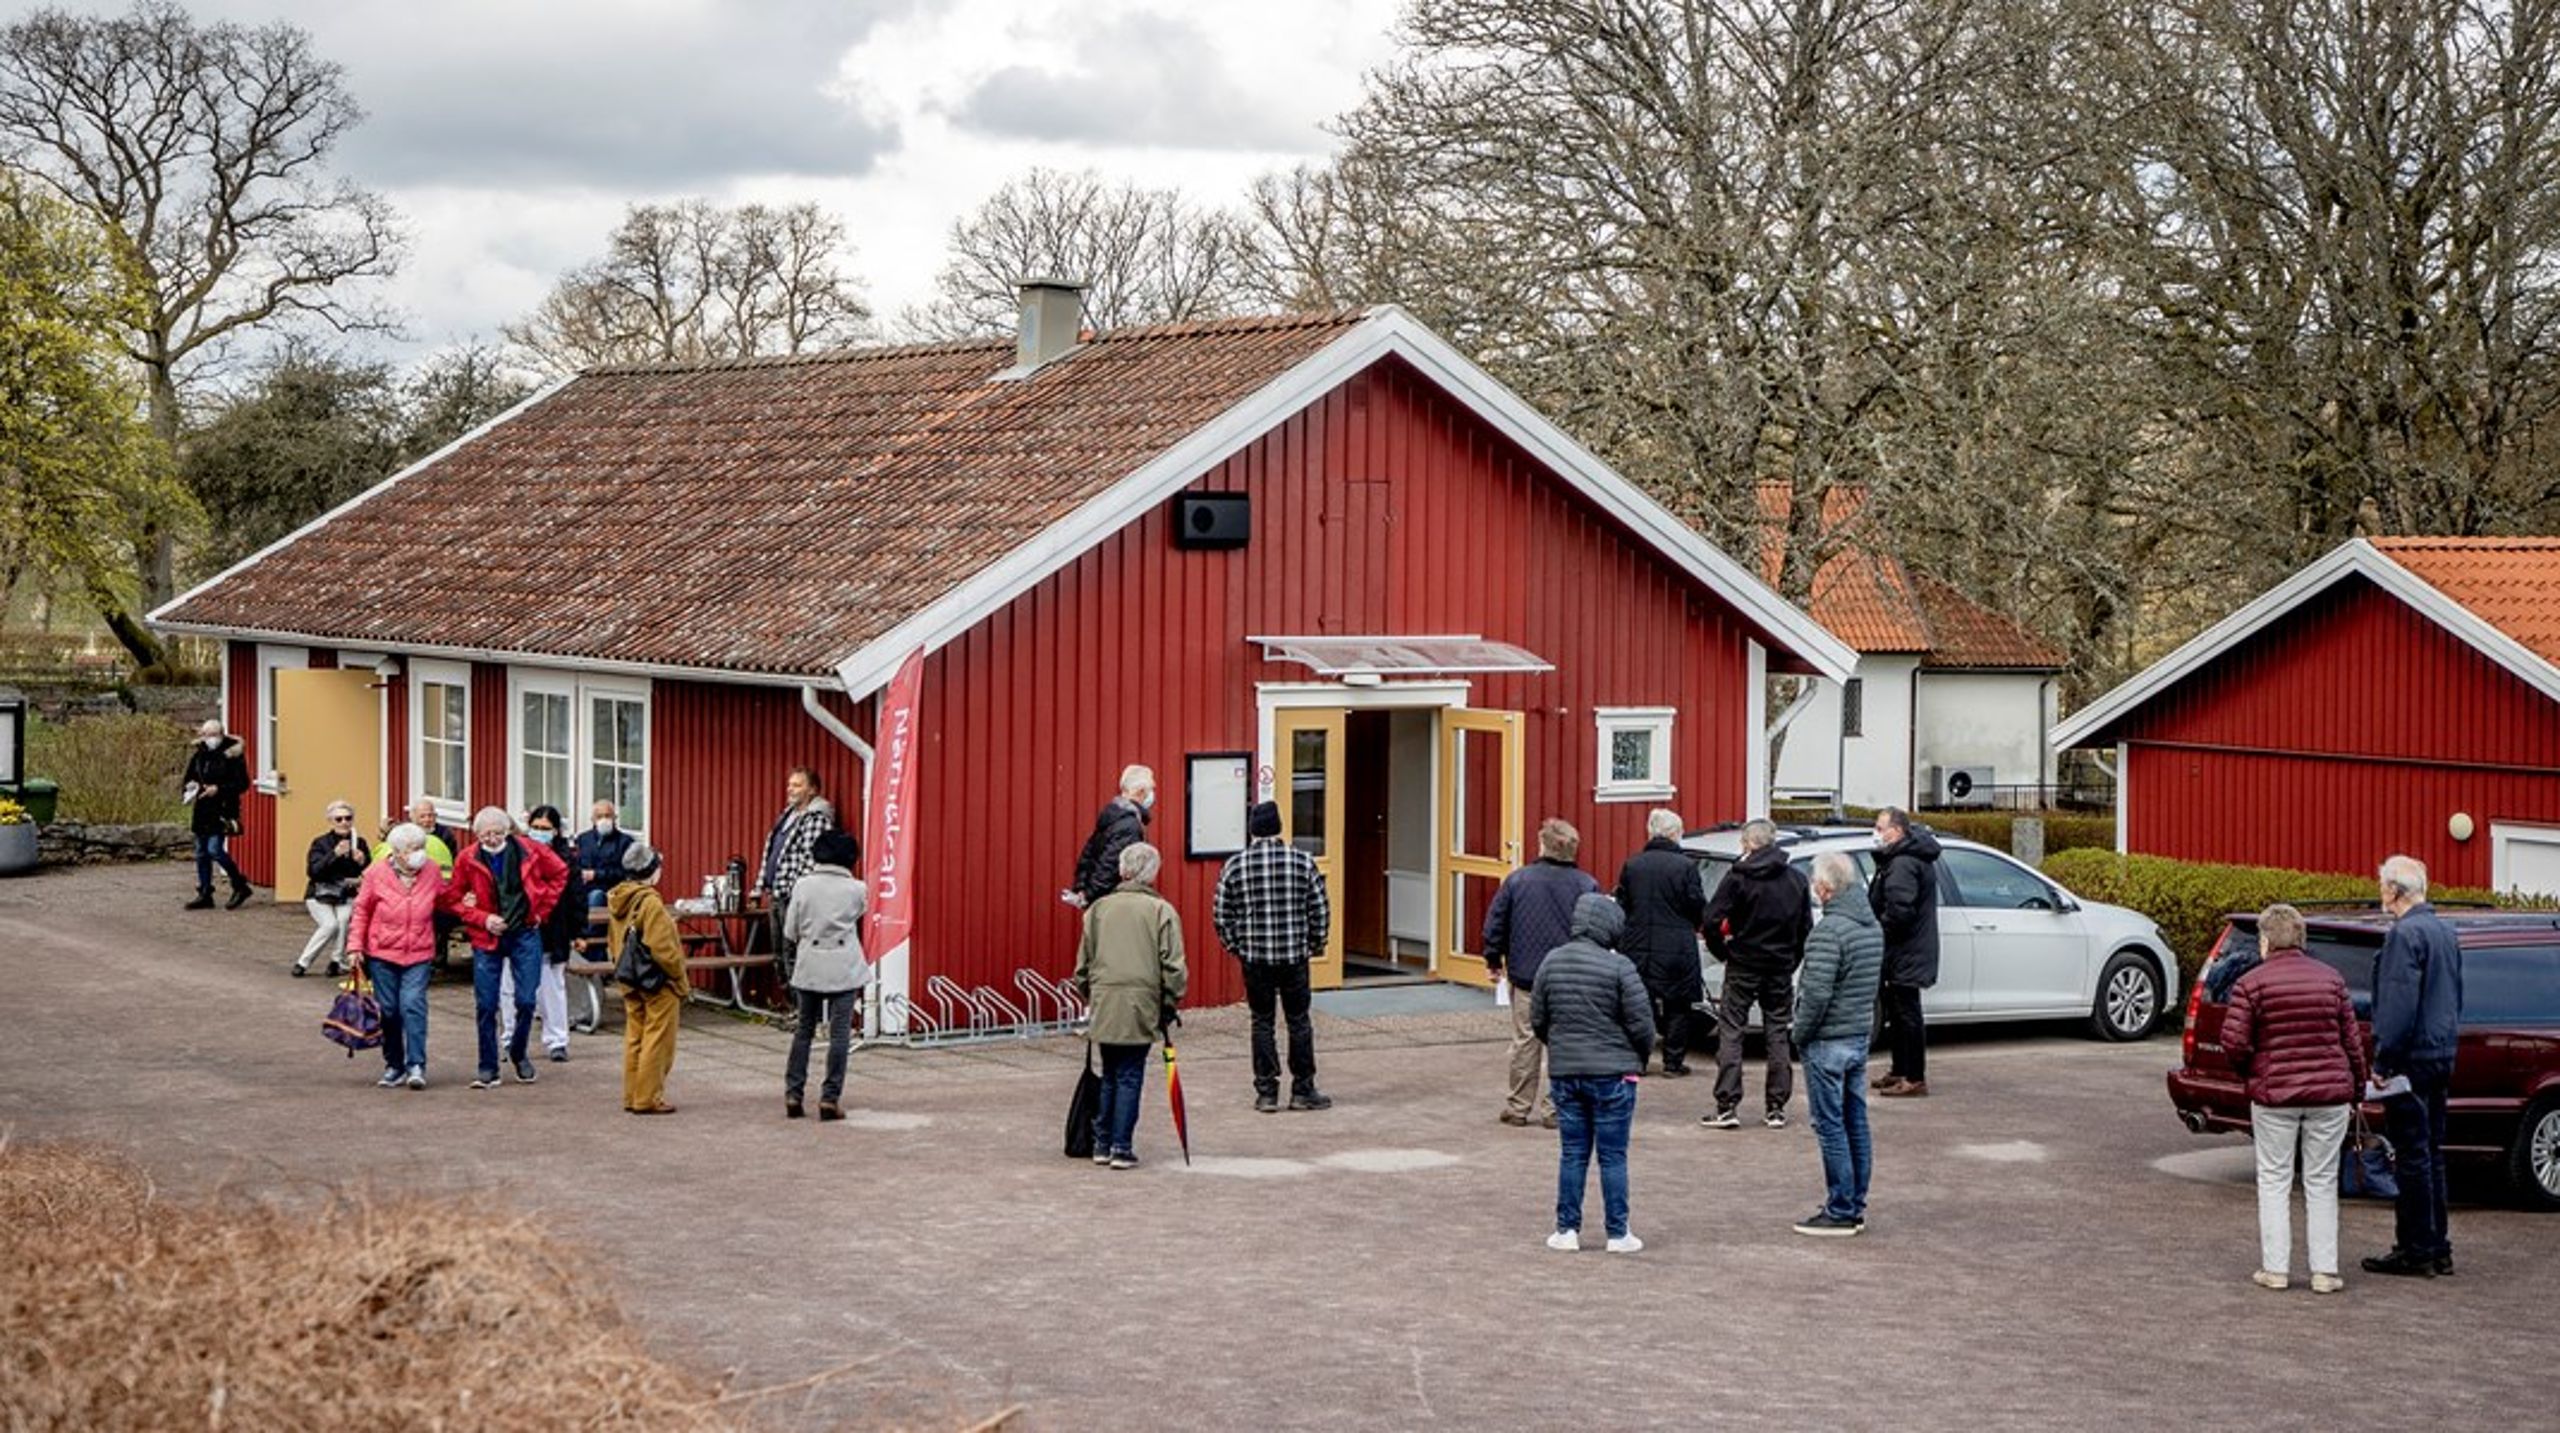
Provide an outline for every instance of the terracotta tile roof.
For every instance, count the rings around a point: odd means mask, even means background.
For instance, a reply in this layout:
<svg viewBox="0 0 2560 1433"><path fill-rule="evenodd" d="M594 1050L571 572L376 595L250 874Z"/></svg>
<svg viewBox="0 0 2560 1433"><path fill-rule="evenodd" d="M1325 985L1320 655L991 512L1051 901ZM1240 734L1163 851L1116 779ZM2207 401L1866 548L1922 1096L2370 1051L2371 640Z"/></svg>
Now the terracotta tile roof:
<svg viewBox="0 0 2560 1433"><path fill-rule="evenodd" d="M2372 547L2544 660L2560 665L2560 537L2465 538L2372 538Z"/></svg>
<svg viewBox="0 0 2560 1433"><path fill-rule="evenodd" d="M1808 607L1814 619L1860 653L1921 655L1926 668L1991 670L2054 670L2066 665L2062 653L2006 615L1982 605L1940 579L1911 569L1895 557L1867 552L1853 538L1814 573ZM1785 484L1763 482L1756 495L1764 526L1759 559L1763 579L1774 585L1779 578L1783 552L1783 525L1790 495ZM1824 524L1836 532L1863 518L1867 495L1861 488L1840 484L1824 491Z"/></svg>
<svg viewBox="0 0 2560 1433"><path fill-rule="evenodd" d="M173 624L306 637L360 647L380 642L747 673L825 675L846 657L1361 322L1359 313L1222 321L1109 332L1021 381L989 381L1014 361L1012 340L867 349L791 359L596 370L160 615Z"/></svg>

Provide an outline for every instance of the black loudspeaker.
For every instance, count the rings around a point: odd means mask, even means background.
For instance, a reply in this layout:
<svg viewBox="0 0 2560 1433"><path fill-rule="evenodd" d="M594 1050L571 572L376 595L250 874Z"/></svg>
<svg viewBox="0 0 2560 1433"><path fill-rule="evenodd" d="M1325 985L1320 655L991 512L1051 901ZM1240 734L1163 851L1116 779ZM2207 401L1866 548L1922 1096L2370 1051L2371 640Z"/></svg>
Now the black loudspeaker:
<svg viewBox="0 0 2560 1433"><path fill-rule="evenodd" d="M1177 495L1174 506L1174 540L1179 549L1231 549L1246 546L1250 540L1251 516L1249 495L1241 492L1202 492Z"/></svg>

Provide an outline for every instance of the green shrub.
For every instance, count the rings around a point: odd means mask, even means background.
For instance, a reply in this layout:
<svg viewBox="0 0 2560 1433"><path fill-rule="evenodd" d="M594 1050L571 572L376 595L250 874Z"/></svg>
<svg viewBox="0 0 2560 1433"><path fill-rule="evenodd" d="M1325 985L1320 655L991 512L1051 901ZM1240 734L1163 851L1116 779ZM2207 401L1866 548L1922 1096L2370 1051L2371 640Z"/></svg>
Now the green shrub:
<svg viewBox="0 0 2560 1433"><path fill-rule="evenodd" d="M185 815L177 794L192 735L188 728L165 717L148 714L81 717L59 724L32 719L28 726L28 774L53 780L60 784L58 819L108 824L178 821Z"/></svg>
<svg viewBox="0 0 2560 1433"><path fill-rule="evenodd" d="M2179 962L2183 983L2192 980L2220 932L2224 916L2236 912L2254 912L2276 902L2375 902L2377 882L2371 877L2293 871L2277 868L2185 862L2150 856L2119 856L2107 851L2079 849L2047 859L2044 872L2085 899L2129 907L2155 920ZM2550 898L2505 896L2470 888L2444 888L2432 892L2438 899L2530 909L2560 909Z"/></svg>
<svg viewBox="0 0 2560 1433"><path fill-rule="evenodd" d="M2055 812L2027 813L2004 811L1932 811L1917 813L1915 818L1939 833L2014 852L2014 824L2021 815L2038 815L2045 825L2045 856L2081 849L2112 849L2116 832L2113 816Z"/></svg>

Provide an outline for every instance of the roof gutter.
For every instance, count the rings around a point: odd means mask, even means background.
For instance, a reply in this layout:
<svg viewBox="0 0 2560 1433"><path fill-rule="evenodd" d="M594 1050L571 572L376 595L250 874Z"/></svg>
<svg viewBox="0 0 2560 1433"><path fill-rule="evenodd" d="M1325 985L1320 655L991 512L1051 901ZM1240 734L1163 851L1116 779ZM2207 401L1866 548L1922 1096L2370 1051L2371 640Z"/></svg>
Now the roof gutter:
<svg viewBox="0 0 2560 1433"><path fill-rule="evenodd" d="M807 673L765 673L726 669L663 665L360 637L346 637L164 620L151 624L166 633L318 649L384 653L427 658L585 672L661 680L682 680L770 687L800 687L813 680Z"/></svg>

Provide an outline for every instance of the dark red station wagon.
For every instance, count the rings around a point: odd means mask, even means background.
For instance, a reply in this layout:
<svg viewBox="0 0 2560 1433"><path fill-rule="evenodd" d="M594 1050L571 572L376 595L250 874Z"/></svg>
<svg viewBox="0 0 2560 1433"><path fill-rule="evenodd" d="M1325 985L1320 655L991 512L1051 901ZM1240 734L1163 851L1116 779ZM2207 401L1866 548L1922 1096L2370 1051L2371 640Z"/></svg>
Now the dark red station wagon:
<svg viewBox="0 0 2560 1433"><path fill-rule="evenodd" d="M2447 1152L2455 1162L2495 1162L2527 1206L2560 1211L2560 920L2549 915L2440 910L2463 949L2464 1005L2448 1113ZM2219 1040L2229 988L2260 956L2255 916L2230 916L2188 999L2181 1065L2167 1074L2167 1090L2180 1118L2195 1132L2249 1130L2251 1106ZM2307 953L2342 973L2359 1016L2369 1022L2373 965L2392 922L2377 909L2346 912L2307 911Z"/></svg>

